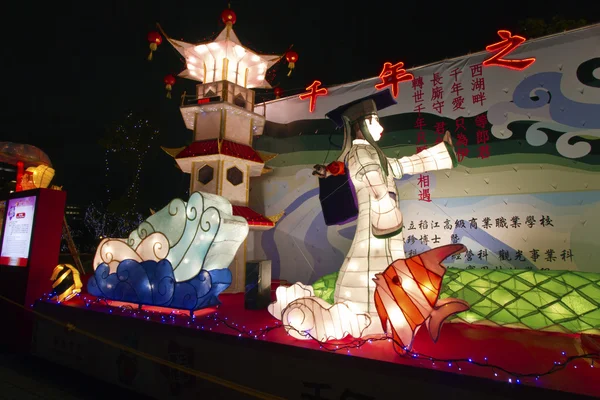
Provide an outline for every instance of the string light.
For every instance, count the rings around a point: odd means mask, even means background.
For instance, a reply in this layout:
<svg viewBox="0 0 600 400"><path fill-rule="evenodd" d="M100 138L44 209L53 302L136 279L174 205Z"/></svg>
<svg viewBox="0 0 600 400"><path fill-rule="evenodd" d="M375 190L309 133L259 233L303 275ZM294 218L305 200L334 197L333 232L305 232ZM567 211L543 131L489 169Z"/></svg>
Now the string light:
<svg viewBox="0 0 600 400"><path fill-rule="evenodd" d="M89 298L83 294L76 295L83 300L86 308L101 306L104 313L109 306L108 313L144 319L148 321L155 320L164 324L184 323L191 328L211 331L217 327L226 328L240 338L251 338L257 340L264 340L270 332L281 329L284 327L278 320L273 325L269 325L256 329L247 329L245 325L241 325L231 321L226 317L221 317L217 311L202 317L172 311L168 315L163 312L146 310L127 305L123 305L119 307L111 306L109 300L98 298ZM397 355L402 358L430 362L432 367L439 363L446 365L452 369L456 368L461 371L460 363L467 363L481 368L490 369L495 378L504 379L509 383L521 384L524 379L530 378L538 382L541 377L548 376L564 369L577 360L588 360L592 363L589 367L594 368L594 361L600 360L600 353L588 353L569 356L559 363L555 361L552 367L543 372L523 373L509 370L497 365L488 363L488 357L484 357L482 362L478 361L473 357L449 359L438 358L413 351L408 351L403 355ZM392 342L393 338L385 336L367 338L352 338L343 342L324 342L313 339L322 351L333 352L345 352L352 355L352 350L359 350L366 345L384 341ZM49 294L44 296L39 300L51 303L58 303ZM506 378L499 377L498 371L504 373ZM566 356L566 352L562 351L561 355Z"/></svg>

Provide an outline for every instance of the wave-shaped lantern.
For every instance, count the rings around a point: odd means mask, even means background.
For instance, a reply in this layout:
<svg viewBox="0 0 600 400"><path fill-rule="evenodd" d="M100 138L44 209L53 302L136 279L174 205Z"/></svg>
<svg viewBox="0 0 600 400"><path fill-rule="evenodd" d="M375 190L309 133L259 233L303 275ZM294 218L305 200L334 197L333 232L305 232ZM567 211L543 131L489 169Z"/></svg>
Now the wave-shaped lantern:
<svg viewBox="0 0 600 400"><path fill-rule="evenodd" d="M228 200L220 196L195 191L190 197L187 203L180 199L175 199L141 223L126 239L104 238L97 248L93 263L95 272L88 282L88 293L111 300L191 310L195 310L220 304L217 296L231 284L232 276L228 268L240 246L246 238L249 229L246 219L232 215L232 205Z"/></svg>

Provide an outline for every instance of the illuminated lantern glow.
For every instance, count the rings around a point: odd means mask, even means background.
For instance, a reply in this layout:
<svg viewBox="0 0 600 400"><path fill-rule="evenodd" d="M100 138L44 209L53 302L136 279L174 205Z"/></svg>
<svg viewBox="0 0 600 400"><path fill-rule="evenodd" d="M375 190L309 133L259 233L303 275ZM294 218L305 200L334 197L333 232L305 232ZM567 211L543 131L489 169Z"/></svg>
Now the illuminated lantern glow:
<svg viewBox="0 0 600 400"><path fill-rule="evenodd" d="M221 14L221 19L223 23L227 25L231 25L235 24L237 19L236 15L234 11L228 8L224 10Z"/></svg>
<svg viewBox="0 0 600 400"><path fill-rule="evenodd" d="M23 190L22 184L22 181L24 173L24 165L23 161L17 161L16 187L14 191L19 192Z"/></svg>
<svg viewBox="0 0 600 400"><path fill-rule="evenodd" d="M298 54L294 51L290 50L286 52L285 56L288 63L289 72L288 72L287 76L289 77L295 67L295 64L298 60Z"/></svg>
<svg viewBox="0 0 600 400"><path fill-rule="evenodd" d="M102 240L96 251L93 263L94 274L88 282L88 292L92 295L118 301L192 310L218 305L218 295L232 283L232 275L229 267L249 231L248 222L242 217L234 216L232 204L225 197L195 191L186 202L179 199L172 200L169 204L149 217L125 239L109 238Z"/></svg>
<svg viewBox="0 0 600 400"><path fill-rule="evenodd" d="M52 168L45 165L40 165L36 167L30 167L26 170L30 175L31 181L36 188L47 188L52 180L55 174L55 170Z"/></svg>
<svg viewBox="0 0 600 400"><path fill-rule="evenodd" d="M162 36L157 32L153 31L153 32L148 33L147 39L149 43L150 52L147 58L150 62L153 58L153 52L157 50L158 46L162 43Z"/></svg>
<svg viewBox="0 0 600 400"><path fill-rule="evenodd" d="M399 91L399 84L402 82L410 81L414 79L414 77L411 73L407 73L405 69L403 68L404 64L403 62L398 62L397 64L393 64L390 62L385 62L382 71L379 76L382 81L374 86L378 91L387 87L391 87L392 93L394 98L398 97Z"/></svg>
<svg viewBox="0 0 600 400"><path fill-rule="evenodd" d="M67 301L76 295L80 293L83 285L81 280L79 271L70 264L59 264L54 269L50 279L52 282L52 292L53 296L52 298L59 302L63 302Z"/></svg>
<svg viewBox="0 0 600 400"><path fill-rule="evenodd" d="M309 109L310 113L314 112L315 107L316 105L316 101L318 96L324 96L328 94L328 89L324 88L319 88L322 83L316 79L312 84L305 89L310 92L303 94L299 95L300 100L309 99Z"/></svg>
<svg viewBox="0 0 600 400"><path fill-rule="evenodd" d="M528 67L536 61L534 57L522 59L505 59L501 57L507 56L523 43L527 40L524 37L516 35L512 35L510 31L506 30L499 30L497 33L503 40L499 42L489 45L485 48L489 52L496 53L484 61L483 62L483 66L496 66L503 67L515 70L522 70Z"/></svg>
<svg viewBox="0 0 600 400"><path fill-rule="evenodd" d="M276 301L268 306L268 310L274 317L281 321L288 334L296 339L303 340L315 339L319 341L340 340L348 336L359 338L371 323L371 317L366 314L356 312L352 303L339 303L332 305L319 297L315 297L313 287L297 283L288 287L278 287L276 291Z"/></svg>
<svg viewBox="0 0 600 400"><path fill-rule="evenodd" d="M274 90L275 98L278 99L283 95L283 89L279 88L281 87L275 87Z"/></svg>
<svg viewBox="0 0 600 400"><path fill-rule="evenodd" d="M377 287L375 294L375 305L383 328L386 333L391 330L395 350L402 354L412 349L414 338L421 326L426 325L431 337L435 343L438 339L443 322L451 315L468 310L470 305L463 300L451 298L438 300L443 277L447 268L442 264L443 260L452 255L466 251L466 246L459 244L453 244L432 249L421 254L404 260L396 260L384 271L375 275L374 281Z"/></svg>
<svg viewBox="0 0 600 400"><path fill-rule="evenodd" d="M170 74L168 75L166 75L164 79L165 87L167 91L166 97L170 99L171 97L172 86L174 85L176 81L174 76Z"/></svg>

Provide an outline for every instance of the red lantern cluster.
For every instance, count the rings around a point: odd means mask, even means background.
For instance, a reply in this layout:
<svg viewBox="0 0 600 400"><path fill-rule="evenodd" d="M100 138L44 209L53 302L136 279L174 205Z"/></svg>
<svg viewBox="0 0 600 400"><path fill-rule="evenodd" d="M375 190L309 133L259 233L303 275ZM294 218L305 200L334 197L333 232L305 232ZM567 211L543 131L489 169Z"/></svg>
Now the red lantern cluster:
<svg viewBox="0 0 600 400"><path fill-rule="evenodd" d="M221 19L224 24L232 24L232 25L236 23L236 15L234 11L228 8L223 11L221 15Z"/></svg>
<svg viewBox="0 0 600 400"><path fill-rule="evenodd" d="M295 51L289 50L285 53L286 60L288 63L289 72L287 76L289 77L291 75L292 71L295 67L295 63L296 63L298 59L298 55Z"/></svg>
<svg viewBox="0 0 600 400"><path fill-rule="evenodd" d="M170 99L171 98L171 94L172 86L175 84L176 80L174 76L170 74L168 76L167 74L164 78L165 87L167 91L167 93L166 97Z"/></svg>
<svg viewBox="0 0 600 400"><path fill-rule="evenodd" d="M157 50L158 46L162 43L162 36L157 32L153 31L148 34L147 38L150 44L149 46L150 48L150 52L148 56L148 61L151 61L153 57L153 52Z"/></svg>
<svg viewBox="0 0 600 400"><path fill-rule="evenodd" d="M277 100L278 99L283 95L283 89L279 87L275 87L274 89L274 93Z"/></svg>

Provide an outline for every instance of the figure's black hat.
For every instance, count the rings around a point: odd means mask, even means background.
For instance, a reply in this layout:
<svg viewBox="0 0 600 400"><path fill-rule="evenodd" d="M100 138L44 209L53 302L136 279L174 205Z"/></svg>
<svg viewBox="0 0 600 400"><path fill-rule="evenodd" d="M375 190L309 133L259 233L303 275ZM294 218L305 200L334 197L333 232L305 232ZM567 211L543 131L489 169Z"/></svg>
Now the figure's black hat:
<svg viewBox="0 0 600 400"><path fill-rule="evenodd" d="M347 116L350 121L354 121L361 117L373 114L397 103L388 89L376 92L374 95L367 96L343 105L327 113L326 116L334 122L338 128L343 126L343 116Z"/></svg>

